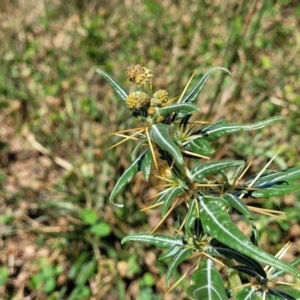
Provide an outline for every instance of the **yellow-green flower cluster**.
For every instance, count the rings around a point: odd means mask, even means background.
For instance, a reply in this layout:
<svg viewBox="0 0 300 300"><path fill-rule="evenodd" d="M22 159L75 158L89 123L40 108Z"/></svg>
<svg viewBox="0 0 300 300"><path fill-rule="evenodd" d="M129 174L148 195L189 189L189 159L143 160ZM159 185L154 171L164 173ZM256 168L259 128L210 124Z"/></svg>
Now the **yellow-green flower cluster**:
<svg viewBox="0 0 300 300"><path fill-rule="evenodd" d="M129 94L126 100L126 104L129 109L133 110L137 110L143 107L149 107L150 101L150 97L146 93L139 91L137 91Z"/></svg>
<svg viewBox="0 0 300 300"><path fill-rule="evenodd" d="M155 93L154 93L152 99L151 97L151 100L149 95L145 93L140 91L134 92L129 94L126 100L126 104L129 109L133 110L137 110L143 107L149 108L148 109L148 111L149 115L153 115L156 111L156 107L161 107L168 102L168 92L165 90L159 90Z"/></svg>
<svg viewBox="0 0 300 300"><path fill-rule="evenodd" d="M152 79L154 75L152 71L152 70L149 69L138 64L136 65L131 65L126 68L126 74L130 81L133 81L139 85L137 86L141 86L147 84L152 84Z"/></svg>
<svg viewBox="0 0 300 300"><path fill-rule="evenodd" d="M159 168L159 175L165 179L172 179L173 177L172 168L171 168L166 164L162 164Z"/></svg>
<svg viewBox="0 0 300 300"><path fill-rule="evenodd" d="M155 94L154 92L152 99L151 97L150 106L153 107L161 107L168 102L168 92L165 90L158 90Z"/></svg>
<svg viewBox="0 0 300 300"><path fill-rule="evenodd" d="M152 97L145 93L140 91L130 93L126 99L126 103L127 107L131 110L135 110L146 109L147 116L154 116L157 111L161 107L165 106L168 102L169 98L168 97L168 92L165 90L159 90L154 93ZM153 71L140 65L136 64L137 65L131 65L126 68L126 74L130 81L134 81L136 83L140 86L145 84L149 84L152 88L152 80L153 76ZM157 123L161 122L165 119L163 115L158 115L153 121Z"/></svg>

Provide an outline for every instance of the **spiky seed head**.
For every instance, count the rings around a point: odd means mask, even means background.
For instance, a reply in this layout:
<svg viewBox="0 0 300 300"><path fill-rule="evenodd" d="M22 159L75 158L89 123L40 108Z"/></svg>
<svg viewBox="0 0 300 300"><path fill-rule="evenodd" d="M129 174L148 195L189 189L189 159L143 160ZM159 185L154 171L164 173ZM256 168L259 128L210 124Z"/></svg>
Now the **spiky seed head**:
<svg viewBox="0 0 300 300"><path fill-rule="evenodd" d="M126 99L126 104L129 109L133 110L137 110L143 107L148 107L150 103L150 97L146 93L139 91L131 93L130 93Z"/></svg>
<svg viewBox="0 0 300 300"><path fill-rule="evenodd" d="M151 69L144 67L143 68L145 78L145 82L141 83L143 84L147 83L148 84L152 84L152 80L154 76L153 71Z"/></svg>
<svg viewBox="0 0 300 300"><path fill-rule="evenodd" d="M164 104L165 103L169 100L168 96L168 92L165 90L159 90L153 94L153 98L154 97L161 100Z"/></svg>
<svg viewBox="0 0 300 300"><path fill-rule="evenodd" d="M153 97L154 98L151 98L150 102L150 106L153 107L161 107L162 105L162 101L158 99Z"/></svg>
<svg viewBox="0 0 300 300"><path fill-rule="evenodd" d="M135 81L135 79L137 75L142 73L143 71L142 66L138 64L134 65L131 65L126 68L126 74L130 81Z"/></svg>
<svg viewBox="0 0 300 300"><path fill-rule="evenodd" d="M139 87L140 86L146 84L152 84L152 79L154 75L153 74L152 70L149 69L141 66L142 65L136 64L138 65L131 65L126 68L126 74L130 81L133 81L137 83Z"/></svg>
<svg viewBox="0 0 300 300"><path fill-rule="evenodd" d="M168 96L168 92L165 90L159 90L153 94L153 98L151 100L150 105L152 106L159 107L163 106L163 104L167 103L169 99Z"/></svg>

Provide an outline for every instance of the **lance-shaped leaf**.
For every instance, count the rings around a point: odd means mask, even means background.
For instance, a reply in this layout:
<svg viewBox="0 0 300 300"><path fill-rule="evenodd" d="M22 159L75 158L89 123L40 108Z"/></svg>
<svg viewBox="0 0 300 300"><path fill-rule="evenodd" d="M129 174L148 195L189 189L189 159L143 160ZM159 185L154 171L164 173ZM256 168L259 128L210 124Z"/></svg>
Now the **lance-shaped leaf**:
<svg viewBox="0 0 300 300"><path fill-rule="evenodd" d="M289 169L275 172L270 172L263 174L256 180L254 185L253 186L260 188L266 187L281 183L292 183L300 179L300 166L298 166ZM253 180L256 176L257 175L253 175L249 180L246 181L244 185L249 185Z"/></svg>
<svg viewBox="0 0 300 300"><path fill-rule="evenodd" d="M168 237L170 236L161 235L141 234L133 234L127 236L122 239L121 244L123 244L128 241L135 241L152 244L153 245L160 248L182 247L183 246L183 242L180 236L178 236L174 238Z"/></svg>
<svg viewBox="0 0 300 300"><path fill-rule="evenodd" d="M207 156L211 155L215 152L214 148L211 147L209 142L202 138L198 138L196 139L191 139L185 146L185 150L201 155ZM192 138L192 136L190 137Z"/></svg>
<svg viewBox="0 0 300 300"><path fill-rule="evenodd" d="M131 155L131 160L133 161L135 160L138 153L142 146L146 144L147 142L146 138L145 140L143 140L137 144L133 151Z"/></svg>
<svg viewBox="0 0 300 300"><path fill-rule="evenodd" d="M219 241L241 253L257 261L275 268L284 271L300 278L300 274L298 270L290 265L259 248L253 245L231 220L227 212L222 209L224 199L221 198L217 201L217 197L203 196L199 196L200 206L200 213L204 231Z"/></svg>
<svg viewBox="0 0 300 300"><path fill-rule="evenodd" d="M109 200L114 204L119 207L123 207L125 205L114 203L113 201L115 198L121 191L133 178L140 169L140 167L141 163L144 158L145 154L145 152L144 152L129 166L119 179L114 187L114 188L111 193L110 196Z"/></svg>
<svg viewBox="0 0 300 300"><path fill-rule="evenodd" d="M171 125L161 124L154 124L156 125L152 125L149 131L151 140L155 143L163 150L167 151L181 168L185 167L185 163L183 159L182 155L178 147L174 142L172 138L170 133L171 129Z"/></svg>
<svg viewBox="0 0 300 300"><path fill-rule="evenodd" d="M205 83L206 83L210 76L212 72L213 72L216 70L221 70L226 72L230 75L232 74L225 68L220 67L216 67L207 72L197 83L193 88L189 94L182 100L182 103L189 103L194 102L200 93Z"/></svg>
<svg viewBox="0 0 300 300"><path fill-rule="evenodd" d="M238 266L234 266L230 267L238 271L246 274L252 277L257 277L255 276L260 275L252 268L247 266L237 265Z"/></svg>
<svg viewBox="0 0 300 300"><path fill-rule="evenodd" d="M225 193L222 197L222 198L226 200L230 205L231 206L242 214L246 217L251 218L251 213L248 208L246 204L240 198L235 196L235 195Z"/></svg>
<svg viewBox="0 0 300 300"><path fill-rule="evenodd" d="M275 270L271 273L271 277L274 278L281 277L285 275L287 273L283 271L279 271ZM289 264L292 266L296 268L300 265L300 257L297 258Z"/></svg>
<svg viewBox="0 0 300 300"><path fill-rule="evenodd" d="M208 300L228 300L225 290L223 281L219 273L216 269L212 260L208 259L200 268L196 270L192 278L194 282L187 290L188 294L195 299Z"/></svg>
<svg viewBox="0 0 300 300"><path fill-rule="evenodd" d="M205 179L205 175L206 176L213 173L218 173L218 172L227 168L239 166L245 164L245 162L236 160L237 161L227 161L223 160L225 161L221 161L202 163L198 163L193 167L191 171L193 178L197 180L201 180Z"/></svg>
<svg viewBox="0 0 300 300"><path fill-rule="evenodd" d="M256 130L260 129L277 122L282 121L285 119L281 117L274 117L257 123L251 124L242 125L236 124L228 124L216 123L215 126L211 126L209 129L201 130L201 133L206 135L205 139L210 142L214 140L218 139L223 136L235 132L243 131Z"/></svg>
<svg viewBox="0 0 300 300"><path fill-rule="evenodd" d="M222 256L223 256L229 259L234 259L238 262L243 264L248 267L253 269L256 273L265 278L267 277L266 273L260 264L255 260L235 250L214 238L210 242L210 246Z"/></svg>
<svg viewBox="0 0 300 300"><path fill-rule="evenodd" d="M84 286L91 276L94 274L97 267L97 261L94 259L83 264L83 265L78 273L76 280L76 284L77 284L80 286Z"/></svg>
<svg viewBox="0 0 300 300"><path fill-rule="evenodd" d="M198 106L194 104L190 103L176 103L178 104L174 104L159 108L157 108L157 110L155 114L154 113L154 118L160 116L158 115L163 115L170 114L174 112L181 112L185 114L189 114L193 112L198 111L200 110Z"/></svg>
<svg viewBox="0 0 300 300"><path fill-rule="evenodd" d="M294 288L291 286L279 285L281 286L277 286L277 291L284 292L287 296L286 295L284 299L284 295L282 295L283 297L280 298L280 300L282 299L287 300L291 299L294 300L299 300L300 298L300 292L299 288ZM289 297L291 298L288 298Z"/></svg>
<svg viewBox="0 0 300 300"><path fill-rule="evenodd" d="M125 102L128 95L127 91L123 88L121 84L120 84L116 81L108 74L102 70L101 69L97 69L96 72L99 74L109 83L120 98L121 100Z"/></svg>
<svg viewBox="0 0 300 300"><path fill-rule="evenodd" d="M178 196L181 194L185 193L184 189L180 186L176 186L178 187L173 187L170 192L167 193L164 199L164 203L162 209L162 216L166 216L165 215L168 211L171 205L173 200Z"/></svg>
<svg viewBox="0 0 300 300"><path fill-rule="evenodd" d="M145 153L141 163L141 167L140 168L146 181L148 181L152 170L153 161L153 157L151 152L150 149L147 149Z"/></svg>
<svg viewBox="0 0 300 300"><path fill-rule="evenodd" d="M168 250L164 255L160 256L158 260L164 260L169 258L177 254L182 248L182 247L175 246L173 247L168 249Z"/></svg>
<svg viewBox="0 0 300 300"><path fill-rule="evenodd" d="M169 281L174 272L180 263L188 256L193 252L193 249L191 248L183 248L178 252L170 264L166 275L166 283L168 287L169 285Z"/></svg>
<svg viewBox="0 0 300 300"><path fill-rule="evenodd" d="M193 132L193 134L197 134L204 133L221 125L223 125L228 124L228 120L221 119L221 120L216 121L216 122L204 125L199 129L197 129L197 130Z"/></svg>
<svg viewBox="0 0 300 300"><path fill-rule="evenodd" d="M173 188L172 186L165 189L165 190L160 193L159 197L157 197L157 198L154 202L154 204L162 202L164 202L168 194Z"/></svg>
<svg viewBox="0 0 300 300"><path fill-rule="evenodd" d="M237 294L235 299L238 300L260 300L262 299L261 296L256 295L256 289L254 287L248 286L244 288Z"/></svg>
<svg viewBox="0 0 300 300"><path fill-rule="evenodd" d="M290 295L282 291L276 289L268 288L268 290L267 295L270 296L276 296L271 298L277 300L279 300L283 299L288 300L297 300L297 299Z"/></svg>
<svg viewBox="0 0 300 300"><path fill-rule="evenodd" d="M184 224L185 232L188 236L193 236L195 235L194 228L195 221L199 218L199 214L196 205L196 198L195 200L194 198L189 201L188 213L187 211L185 222Z"/></svg>
<svg viewBox="0 0 300 300"><path fill-rule="evenodd" d="M300 184L294 184L288 185L284 184L282 185L276 185L270 188L263 189L256 191L254 191L250 193L251 197L257 198L261 198L276 197L281 196L299 191L300 189Z"/></svg>

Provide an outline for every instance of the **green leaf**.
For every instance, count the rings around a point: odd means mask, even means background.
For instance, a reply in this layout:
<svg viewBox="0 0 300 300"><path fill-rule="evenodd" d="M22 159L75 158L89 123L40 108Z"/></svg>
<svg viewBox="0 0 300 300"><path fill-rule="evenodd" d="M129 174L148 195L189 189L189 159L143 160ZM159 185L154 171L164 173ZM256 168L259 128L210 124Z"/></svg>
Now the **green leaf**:
<svg viewBox="0 0 300 300"><path fill-rule="evenodd" d="M183 247L174 246L176 247L170 248L168 250L164 255L160 256L158 260L164 260L169 258L177 254L182 248Z"/></svg>
<svg viewBox="0 0 300 300"><path fill-rule="evenodd" d="M240 131L257 130L265 127L274 123L284 120L284 118L280 117L275 117L253 124L248 124L244 125L223 123L215 123L215 127L214 125L210 126L210 128L203 129L202 134L206 134L207 135L205 139L210 142L219 138L225 135Z"/></svg>
<svg viewBox="0 0 300 300"><path fill-rule="evenodd" d="M205 125L204 125L198 130L196 130L196 133L201 133L206 132L212 129L216 128L221 125L225 125L230 123L227 122L229 121L225 119L222 119L215 122L216 123L212 123Z"/></svg>
<svg viewBox="0 0 300 300"><path fill-rule="evenodd" d="M165 189L165 190L161 192L159 196L154 202L154 204L162 202L164 202L168 194L173 188L172 186Z"/></svg>
<svg viewBox="0 0 300 300"><path fill-rule="evenodd" d="M5 267L0 267L0 287L6 284L7 281L9 277L9 272L7 268Z"/></svg>
<svg viewBox="0 0 300 300"><path fill-rule="evenodd" d="M92 225L96 223L98 219L98 215L95 210L85 208L87 209L83 209L83 210L80 217L84 223L88 225Z"/></svg>
<svg viewBox="0 0 300 300"><path fill-rule="evenodd" d="M177 186L177 187L172 188L170 192L166 194L166 196L164 200L164 203L162 209L162 216L164 216L168 211L172 203L172 202L176 197L185 192L181 186Z"/></svg>
<svg viewBox="0 0 300 300"><path fill-rule="evenodd" d="M189 94L182 100L182 103L190 103L195 101L200 93L205 83L206 83L210 76L212 72L213 72L216 70L222 70L226 72L230 75L231 75L230 71L225 68L220 67L216 67L207 72L197 83L193 88Z"/></svg>
<svg viewBox="0 0 300 300"><path fill-rule="evenodd" d="M273 183L276 184L276 182L281 182L292 183L297 180L300 179L300 166L296 166L298 167L291 168L286 170L274 172L272 172L268 174L262 174L256 181L254 185L256 187L262 187L265 185L269 185ZM244 184L246 185L251 183L255 177L255 175L251 177L253 178L249 180Z"/></svg>
<svg viewBox="0 0 300 300"><path fill-rule="evenodd" d="M294 182L295 181L300 179L300 166L296 166L298 167L295 167L282 171L283 174L278 174L276 179L274 180L277 181L286 181L290 183ZM271 181L273 181L272 179Z"/></svg>
<svg viewBox="0 0 300 300"><path fill-rule="evenodd" d="M123 207L125 205L121 204L115 203L113 201L115 198L121 191L133 178L139 170L139 166L141 162L144 157L144 153L142 153L128 168L122 175L117 182L112 191L109 200L111 201L110 202L119 207Z"/></svg>
<svg viewBox="0 0 300 300"><path fill-rule="evenodd" d="M135 241L152 244L153 245L160 248L168 248L176 246L180 247L184 246L181 238L180 237L174 238L168 237L170 236L161 235L141 234L133 234L127 236L122 239L121 244L123 244L128 241Z"/></svg>
<svg viewBox="0 0 300 300"><path fill-rule="evenodd" d="M272 272L271 275L272 278L275 278L284 276L287 273L283 271L274 271L276 272ZM300 265L300 257L297 258L289 264L292 266L296 268Z"/></svg>
<svg viewBox="0 0 300 300"><path fill-rule="evenodd" d="M90 228L90 232L100 237L104 237L109 235L111 231L111 228L109 224L105 222L101 222L97 224L95 224Z"/></svg>
<svg viewBox="0 0 300 300"><path fill-rule="evenodd" d="M86 299L90 298L91 294L90 288L87 286L80 285L76 285L74 289L72 291L70 295L67 299L70 300L79 300Z"/></svg>
<svg viewBox="0 0 300 300"><path fill-rule="evenodd" d="M85 261L87 261L89 258L89 254L85 252L82 252L78 257L74 263L72 265L70 269L68 274L68 278L73 279L76 277L81 268Z"/></svg>
<svg viewBox="0 0 300 300"><path fill-rule="evenodd" d="M236 295L236 300L261 300L262 298L258 296L255 295L256 290L253 288L249 286L248 286L244 288Z"/></svg>
<svg viewBox="0 0 300 300"><path fill-rule="evenodd" d="M245 168L245 165L242 165L236 168L229 174L227 174L231 177L227 179L229 180L228 181L230 185L232 185L236 183L237 177L238 179L243 172Z"/></svg>
<svg viewBox="0 0 300 300"><path fill-rule="evenodd" d="M56 279L54 277L50 277L46 279L45 278L44 285L43 289L45 293L50 293L55 289L56 285Z"/></svg>
<svg viewBox="0 0 300 300"><path fill-rule="evenodd" d="M167 151L175 160L180 167L185 167L185 163L183 159L182 155L178 147L174 142L170 134L171 129L173 128L169 125L163 124L154 124L156 125L152 125L149 131L150 136L152 141L158 145L161 149Z"/></svg>
<svg viewBox="0 0 300 300"><path fill-rule="evenodd" d="M280 300L284 299L289 300L294 300L299 299L298 297L296 298L292 297L287 293L278 289L270 288L268 288L267 294L268 298L271 298L273 300Z"/></svg>
<svg viewBox="0 0 300 300"><path fill-rule="evenodd" d="M97 265L97 264L96 260L91 260L83 265L80 272L79 272L78 276L76 280L76 284L79 285L84 285L92 275L94 275Z"/></svg>
<svg viewBox="0 0 300 300"><path fill-rule="evenodd" d="M199 196L201 220L205 231L210 235L226 245L247 256L262 263L284 271L300 278L300 274L298 270L287 263L273 256L261 249L253 245L231 220L227 212L222 209L223 205L222 200L224 199L215 197L203 196Z"/></svg>
<svg viewBox="0 0 300 300"><path fill-rule="evenodd" d="M241 253L219 241L214 238L210 241L209 245L212 246L213 250L217 251L218 254L225 257L229 259L233 259L242 264L252 269L255 273L260 275L261 277L266 278L267 276L265 271L261 265L260 263L259 263L255 260Z"/></svg>
<svg viewBox="0 0 300 300"><path fill-rule="evenodd" d="M250 276L251 277L255 277L253 278L257 277L258 273L251 267L249 267L242 265L236 265L231 267L232 269L238 271L238 272L246 274ZM264 278L266 278L265 276Z"/></svg>
<svg viewBox="0 0 300 300"><path fill-rule="evenodd" d="M198 106L194 104L190 103L176 103L178 104L169 105L164 107L158 108L154 116L154 118L159 116L162 115L170 114L174 112L181 112L185 114L188 114L195 111L199 111L200 110Z"/></svg>
<svg viewBox="0 0 300 300"><path fill-rule="evenodd" d="M294 184L288 185L282 184L284 185L276 185L270 188L263 189L256 191L251 192L251 196L255 198L261 198L276 197L281 196L299 191L300 189L300 184Z"/></svg>
<svg viewBox="0 0 300 300"><path fill-rule="evenodd" d="M188 140L188 142L185 146L185 150L201 155L207 156L211 155L215 152L214 148L211 147L209 142L202 138L198 138L196 139L192 139ZM186 144L186 141L185 142Z"/></svg>
<svg viewBox="0 0 300 300"><path fill-rule="evenodd" d="M220 161L203 163L199 163L195 164L191 171L192 174L194 179L199 180L205 180L205 176L206 176L212 173L216 173L227 168L239 166L240 166L246 163L245 162L236 160L237 161L227 161L223 160L225 161Z"/></svg>
<svg viewBox="0 0 300 300"><path fill-rule="evenodd" d="M293 299L300 299L300 292L299 288L293 288L293 286L280 285L275 288L279 291L284 291L282 292L286 293L291 296L295 298ZM281 299L287 299L282 297L279 299L283 300Z"/></svg>
<svg viewBox="0 0 300 300"><path fill-rule="evenodd" d="M141 142L137 144L137 145L133 151L131 155L131 159L133 162L136 158L138 152L142 146L146 144L146 140L142 140Z"/></svg>
<svg viewBox="0 0 300 300"><path fill-rule="evenodd" d="M150 149L147 149L142 160L141 165L141 170L146 181L148 181L152 170L153 161L153 157L151 152Z"/></svg>
<svg viewBox="0 0 300 300"><path fill-rule="evenodd" d="M193 249L191 248L185 248L180 250L172 261L169 265L169 267L166 276L166 283L168 287L169 285L169 281L174 272L180 263L188 256L193 252Z"/></svg>
<svg viewBox="0 0 300 300"><path fill-rule="evenodd" d="M149 286L153 286L155 283L155 279L151 273L147 272L143 274L142 283L144 285Z"/></svg>
<svg viewBox="0 0 300 300"><path fill-rule="evenodd" d="M208 259L200 268L196 270L192 278L194 282L187 290L188 294L195 299L208 300L228 300L225 290L223 281L219 273L216 269L212 260Z"/></svg>
<svg viewBox="0 0 300 300"><path fill-rule="evenodd" d="M195 220L199 218L198 212L196 204L197 204L196 199L195 200L194 198L189 201L188 213L187 211L186 217L185 224L184 223L185 233L189 236L194 236L194 228Z"/></svg>
<svg viewBox="0 0 300 300"><path fill-rule="evenodd" d="M96 72L102 76L112 87L117 94L121 100L125 102L128 95L127 91L123 88L121 84L120 84L116 81L108 74L102 70L101 69L97 69Z"/></svg>
<svg viewBox="0 0 300 300"><path fill-rule="evenodd" d="M131 276L138 273L140 270L141 269L138 261L138 256L137 254L133 254L129 257L128 262L128 275Z"/></svg>
<svg viewBox="0 0 300 300"><path fill-rule="evenodd" d="M231 206L242 214L246 217L251 218L251 213L248 208L245 204L242 199L239 198L234 195L225 193L222 197L222 198L226 200L230 205Z"/></svg>

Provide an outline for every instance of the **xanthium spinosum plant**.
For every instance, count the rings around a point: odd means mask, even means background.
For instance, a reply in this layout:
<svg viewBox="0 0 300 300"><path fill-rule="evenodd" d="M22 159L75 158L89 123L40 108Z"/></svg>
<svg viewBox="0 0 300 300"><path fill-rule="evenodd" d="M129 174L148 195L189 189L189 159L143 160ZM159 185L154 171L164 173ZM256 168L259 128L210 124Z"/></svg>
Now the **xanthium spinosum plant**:
<svg viewBox="0 0 300 300"><path fill-rule="evenodd" d="M192 298L217 300L232 299L240 300L249 299L300 299L299 287L296 283L300 273L298 269L300 258L290 263L283 262L282 258L292 243L289 243L274 256L259 247L259 237L252 214L256 212L255 208L245 204L245 198L259 198L278 197L300 190L300 166L280 171L268 171L269 163L259 172L244 182L240 182L248 167L244 160L210 160L215 151L211 143L226 135L247 130L258 130L274 123L282 121L282 117L275 117L253 124L234 124L222 119L216 122L191 121L192 115L200 110L195 102L202 89L213 71L220 70L231 75L227 69L219 67L210 70L191 88L190 92L186 92L192 78L179 98L170 98L166 90L159 90L152 93L153 71L140 65L130 65L126 70L127 77L138 85L138 91L129 94L112 76L97 68L98 73L109 83L121 100L141 126L136 128L127 129L114 134L125 138L119 144L130 139L137 141L137 145L132 154L132 163L117 182L110 195L110 201L120 207L124 205L115 203L116 197L140 170L147 182L152 173L164 182L164 189L156 197L152 205L148 209L156 208L161 210L162 219L151 233L136 233L125 237L121 243L136 241L153 245L164 250L160 260L170 259L166 276L167 285L179 264L185 259L192 258L194 262L192 269L169 288L174 288L181 280L191 273L191 284L186 291ZM174 230L174 236L154 234L159 225L179 206L184 206L186 212L178 229ZM233 210L238 212L247 222L251 228L250 238L240 231L230 217ZM295 279L294 285L285 285L277 278L290 273ZM275 210L266 214L276 214Z"/></svg>

